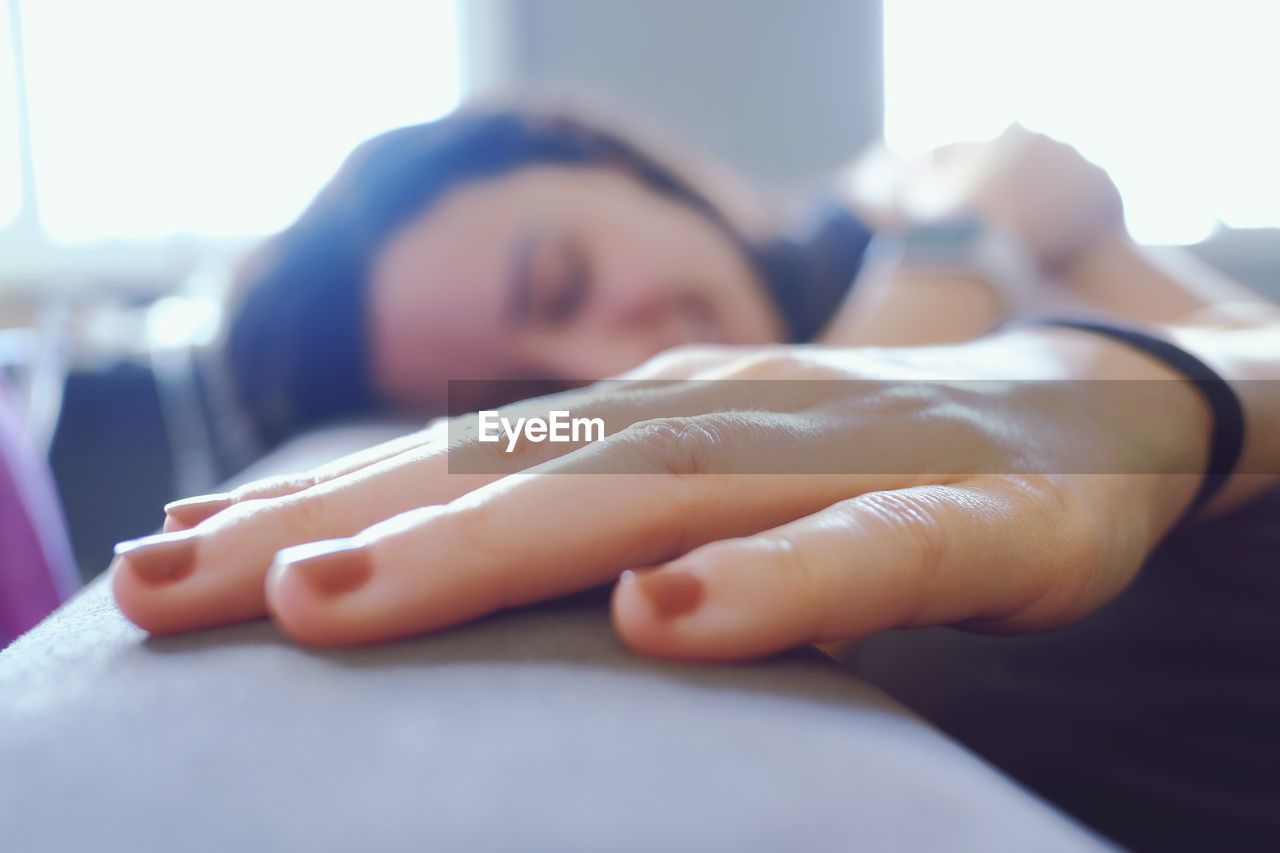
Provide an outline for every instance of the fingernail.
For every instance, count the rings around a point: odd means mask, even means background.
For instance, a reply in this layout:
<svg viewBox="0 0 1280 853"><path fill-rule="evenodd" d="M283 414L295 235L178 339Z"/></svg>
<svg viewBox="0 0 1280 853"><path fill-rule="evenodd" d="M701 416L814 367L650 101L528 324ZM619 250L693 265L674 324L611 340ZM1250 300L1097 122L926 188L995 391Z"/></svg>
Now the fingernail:
<svg viewBox="0 0 1280 853"><path fill-rule="evenodd" d="M164 508L165 513L172 518L182 524L189 527L194 526L231 505L234 501L230 494L221 493L197 496L169 503Z"/></svg>
<svg viewBox="0 0 1280 853"><path fill-rule="evenodd" d="M664 569L624 573L624 579L633 582L644 595L660 618L669 619L692 612L701 604L704 597L704 587L700 579L688 571L676 569Z"/></svg>
<svg viewBox="0 0 1280 853"><path fill-rule="evenodd" d="M169 583L185 578L194 570L196 545L193 530L173 533L162 533L116 544L114 551L118 559L138 576L149 583Z"/></svg>
<svg viewBox="0 0 1280 853"><path fill-rule="evenodd" d="M372 576L372 568L367 549L348 540L332 540L293 547L281 552L277 557L278 561L288 566L290 572L296 572L314 591L327 596L338 596L349 592L363 585Z"/></svg>

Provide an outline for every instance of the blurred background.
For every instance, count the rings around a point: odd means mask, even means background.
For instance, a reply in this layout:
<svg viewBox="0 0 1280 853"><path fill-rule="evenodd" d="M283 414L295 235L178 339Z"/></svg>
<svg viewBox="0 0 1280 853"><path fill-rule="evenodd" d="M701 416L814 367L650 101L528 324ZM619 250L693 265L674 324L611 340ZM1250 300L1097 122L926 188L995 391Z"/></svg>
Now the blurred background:
<svg viewBox="0 0 1280 853"><path fill-rule="evenodd" d="M993 137L1014 119L1065 140L1108 169L1124 196L1130 229L1143 242L1183 244L1245 283L1275 292L1280 273L1280 134L1272 90L1280 75L1280 9L1266 0L1187 3L1128 0L1056 2L909 0L368 0L356 3L291 0L113 0L5 0L0 20L0 359L26 446L35 459L48 461L80 575L89 577L106 567L112 542L156 529L166 500L210 490L250 459L249 443L213 434L198 402L207 393L191 355L215 337L231 264L257 239L290 223L355 144L383 130L439 117L473 95L532 87L598 94L653 119L730 163L765 189L811 186L878 138L902 154L953 141Z"/></svg>

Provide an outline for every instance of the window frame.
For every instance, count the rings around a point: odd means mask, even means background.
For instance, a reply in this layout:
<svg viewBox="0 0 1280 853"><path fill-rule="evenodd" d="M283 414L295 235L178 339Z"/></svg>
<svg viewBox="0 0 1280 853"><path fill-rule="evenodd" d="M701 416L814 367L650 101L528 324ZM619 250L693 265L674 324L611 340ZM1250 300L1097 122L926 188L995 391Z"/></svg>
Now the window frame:
<svg viewBox="0 0 1280 853"><path fill-rule="evenodd" d="M212 267L225 269L262 236L210 237L179 235L150 239L63 243L52 239L41 223L23 52L21 16L22 0L5 0L10 24L10 55L17 92L16 102L20 182L18 213L10 223L0 227L0 297L12 303L25 304L49 298L104 298L113 296L144 301L173 292L192 274ZM505 61L511 37L510 18L515 0L454 0L459 42L459 96L462 101L478 90L500 87L511 77Z"/></svg>

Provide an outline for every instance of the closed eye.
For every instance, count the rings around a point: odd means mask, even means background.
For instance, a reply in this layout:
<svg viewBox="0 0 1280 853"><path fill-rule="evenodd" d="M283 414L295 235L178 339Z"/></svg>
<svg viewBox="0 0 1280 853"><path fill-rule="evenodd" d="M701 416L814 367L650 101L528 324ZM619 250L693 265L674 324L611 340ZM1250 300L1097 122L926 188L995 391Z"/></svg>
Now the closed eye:
<svg viewBox="0 0 1280 853"><path fill-rule="evenodd" d="M557 249L558 257L547 277L548 283L545 289L540 288L535 311L538 318L548 325L561 326L570 322L581 312L589 297L591 277L587 259L579 247L570 243L562 243Z"/></svg>

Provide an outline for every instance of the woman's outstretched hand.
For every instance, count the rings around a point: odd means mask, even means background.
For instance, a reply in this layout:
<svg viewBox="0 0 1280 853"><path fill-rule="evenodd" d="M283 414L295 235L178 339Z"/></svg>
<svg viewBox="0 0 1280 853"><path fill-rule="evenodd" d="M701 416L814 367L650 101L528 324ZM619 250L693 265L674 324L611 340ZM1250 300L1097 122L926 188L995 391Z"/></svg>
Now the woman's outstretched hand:
<svg viewBox="0 0 1280 853"><path fill-rule="evenodd" d="M560 409L605 421L607 438L586 444L529 444L515 454L443 425L298 477L277 479L172 507L166 533L122 545L112 571L116 598L127 617L155 633L172 633L269 615L298 642L320 646L370 643L445 628L489 613L616 581L612 614L623 641L642 653L685 659L743 659L806 643L854 639L888 627L962 623L990 630L1034 630L1078 619L1116 595L1192 498L1206 451L1210 417L1189 383L1160 381L1159 442L1131 426L1154 418L1150 400L1104 393L1082 408L1068 391L1080 384L974 380L1175 379L1160 363L1098 336L1063 330L1025 330L951 347L875 350L794 347L675 350L629 374L636 383L609 383L521 404L522 413ZM758 379L811 380L768 384L749 407L724 396Z"/></svg>

